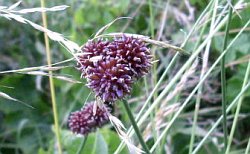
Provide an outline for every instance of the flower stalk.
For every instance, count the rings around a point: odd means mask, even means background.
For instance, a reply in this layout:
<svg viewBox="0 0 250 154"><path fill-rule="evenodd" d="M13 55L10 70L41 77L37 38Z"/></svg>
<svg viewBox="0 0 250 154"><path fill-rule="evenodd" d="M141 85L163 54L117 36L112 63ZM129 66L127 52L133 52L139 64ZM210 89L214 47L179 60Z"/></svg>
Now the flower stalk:
<svg viewBox="0 0 250 154"><path fill-rule="evenodd" d="M82 141L80 146L77 152L77 154L81 154L83 149L86 144L88 137L88 135L86 135Z"/></svg>
<svg viewBox="0 0 250 154"><path fill-rule="evenodd" d="M128 103L127 101L123 99L123 104L125 108L127 114L133 127L136 134L139 140L139 141L143 148L146 154L150 154L150 152L147 145L146 144L143 138L137 125L134 118Z"/></svg>

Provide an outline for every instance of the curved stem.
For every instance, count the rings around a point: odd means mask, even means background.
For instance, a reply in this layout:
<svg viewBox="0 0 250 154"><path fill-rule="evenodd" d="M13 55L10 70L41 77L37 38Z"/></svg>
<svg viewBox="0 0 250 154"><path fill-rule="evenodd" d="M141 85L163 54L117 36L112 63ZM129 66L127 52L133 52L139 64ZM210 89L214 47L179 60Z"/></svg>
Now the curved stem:
<svg viewBox="0 0 250 154"><path fill-rule="evenodd" d="M81 143L81 144L77 152L77 154L81 154L84 147L87 141L88 137L89 136L85 136Z"/></svg>
<svg viewBox="0 0 250 154"><path fill-rule="evenodd" d="M144 151L148 154L150 154L149 150L141 134L134 118L128 103L126 100L123 100L123 104L127 113L128 116L130 120L136 134L138 138L140 143L144 149Z"/></svg>

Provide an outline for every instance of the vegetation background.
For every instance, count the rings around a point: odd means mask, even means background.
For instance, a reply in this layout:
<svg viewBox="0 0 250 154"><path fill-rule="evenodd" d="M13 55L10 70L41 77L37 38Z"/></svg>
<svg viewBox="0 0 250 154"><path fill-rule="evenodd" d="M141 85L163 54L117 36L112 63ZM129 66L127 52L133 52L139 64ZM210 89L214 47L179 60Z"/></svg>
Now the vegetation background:
<svg viewBox="0 0 250 154"><path fill-rule="evenodd" d="M229 12L229 7L226 0L219 1L217 7L209 7L211 12L217 9L216 17L205 18L197 26L195 23L211 1L207 0L167 0L108 0L104 1L92 0L46 0L46 7L51 7L59 5L66 5L71 6L64 11L52 12L47 12L48 20L48 29L58 32L80 45L84 43L94 35L100 28L121 16L132 17L132 19L121 19L114 24L104 33L117 32L124 32L149 36L153 39L163 41L179 47L185 40L194 25L196 29L183 48L191 54L187 55L181 54L175 56L176 52L172 49L158 47L150 45L152 52L155 56L154 60L160 60L155 62L151 73L134 85L132 95L128 99L135 117L140 110L159 80L163 75L163 79L149 105L153 103L166 88L178 72L202 43L211 35L213 39L207 49L203 47L198 59L185 68L185 72L180 75L178 80L162 98L157 106L141 126L141 131L149 147L152 147L175 114L200 80L201 70L206 65L205 73L210 68L222 53L225 34L226 23L216 32L212 34L210 23L214 19L218 19L218 25ZM29 25L6 19L0 16L0 91L8 95L34 107L33 109L19 102L0 97L0 154L32 154L37 153L41 154L56 153L55 133L52 107L51 103L48 77L39 75L29 75L21 73L14 73L2 74L3 71L47 65L46 58L44 34L36 30ZM201 95L195 94L171 126L170 131L164 134L154 153L162 153L185 154L190 153L190 146L196 147L201 141L222 114L221 86L220 69L219 65L214 67L202 86ZM67 121L69 113L82 107L86 100L94 100L94 96L85 85L86 81L80 78L80 72L75 68L76 64L73 60L61 65L68 66L53 72L57 76L63 76L82 83L69 82L65 80L55 79L56 98L63 151L69 154L81 153L92 154L99 154L114 153L121 142L115 130L110 124L89 135L86 144L82 148L82 138L75 136L68 130ZM249 73L247 68L250 57L250 26L245 27L243 34L237 35L250 19L250 10L249 5L234 12L231 21L230 30L228 35L228 42L237 39L228 52L225 59L226 79L226 102L228 106L240 93L245 76ZM250 92L249 88L244 94L231 147L229 153L245 153L250 133ZM211 154L224 153L223 126L221 122L207 138L205 142L197 153ZM57 42L50 41L53 63L60 62L73 57ZM120 119L127 128L132 126L121 102L117 102L113 114ZM41 7L40 0L24 0L17 9ZM227 128L229 136L235 116L236 106L232 106L227 115ZM35 23L42 25L42 17L40 12L22 15ZM10 6L18 1L12 0L0 0L0 6ZM135 134L132 138L134 145L140 146ZM197 123L193 126L194 113L198 113ZM206 50L209 51L208 61L204 64ZM170 70L168 67L172 59L176 59ZM195 135L194 144L190 142L191 135ZM125 147L120 153L129 153ZM199 110L194 108L199 103ZM247 5L250 1L244 1ZM219 18L221 11L223 16ZM163 74L167 68L168 72Z"/></svg>

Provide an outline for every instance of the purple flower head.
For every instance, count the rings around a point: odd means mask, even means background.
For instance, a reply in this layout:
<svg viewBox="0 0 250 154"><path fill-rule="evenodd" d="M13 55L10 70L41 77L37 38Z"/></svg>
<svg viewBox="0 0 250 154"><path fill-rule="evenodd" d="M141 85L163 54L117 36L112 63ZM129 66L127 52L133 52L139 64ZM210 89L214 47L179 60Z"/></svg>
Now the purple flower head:
<svg viewBox="0 0 250 154"><path fill-rule="evenodd" d="M103 101L112 102L123 98L131 92L132 83L137 79L149 72L151 65L152 56L150 52L145 43L141 40L137 38L129 37L124 35L123 37L113 39L113 41L105 41L101 40L95 41L90 41L85 44L82 48L82 54L78 58L79 67L82 72L82 76L87 79L87 86L92 89L95 93L95 95L100 97Z"/></svg>
<svg viewBox="0 0 250 154"><path fill-rule="evenodd" d="M108 117L109 111L109 109L103 105L102 107L97 106L95 115L93 110L94 106L94 102L90 102L92 103L87 103L81 110L77 111L71 113L68 120L68 125L70 129L73 133L84 135L85 135L96 130L97 127L101 127L107 123L108 123L109 119Z"/></svg>
<svg viewBox="0 0 250 154"><path fill-rule="evenodd" d="M78 62L79 68L82 72L82 76L85 76L86 74L85 70L86 71L89 67L94 67L95 60L92 58L98 58L105 59L107 50L110 50L107 47L109 43L109 41L104 41L100 39L95 42L96 41L89 41L81 48L82 52L81 53L78 57Z"/></svg>
<svg viewBox="0 0 250 154"><path fill-rule="evenodd" d="M95 95L100 96L103 101L113 102L118 99L122 98L131 92L131 88L133 81L132 77L128 74L129 69L126 64L120 64L118 60L114 58L110 57L105 60L106 61L101 61L96 64L95 67L88 69L87 74L87 79L88 83L87 86L92 89L97 94Z"/></svg>
<svg viewBox="0 0 250 154"><path fill-rule="evenodd" d="M114 39L114 41L109 44L108 47L112 52L108 52L108 55L115 57L118 57L123 64L127 64L131 71L130 72L131 75L136 77L137 78L138 78L148 73L150 69L152 64L151 63L152 55L151 55L149 50L146 45L142 40L136 38L130 37L128 37L124 35L123 37Z"/></svg>

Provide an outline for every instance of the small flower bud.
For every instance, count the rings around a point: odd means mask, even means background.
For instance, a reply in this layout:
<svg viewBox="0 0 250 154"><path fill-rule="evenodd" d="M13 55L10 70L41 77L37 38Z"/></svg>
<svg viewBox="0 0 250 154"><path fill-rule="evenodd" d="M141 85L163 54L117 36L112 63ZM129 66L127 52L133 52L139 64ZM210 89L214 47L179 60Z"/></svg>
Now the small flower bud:
<svg viewBox="0 0 250 154"><path fill-rule="evenodd" d="M92 102L87 104L80 110L71 113L68 120L68 125L70 129L73 133L85 135L96 130L97 127L101 127L107 123L108 123L109 119L108 117L109 111L109 110L105 105L101 106L102 107L97 106L95 114L94 115L93 109L94 111L94 102Z"/></svg>

